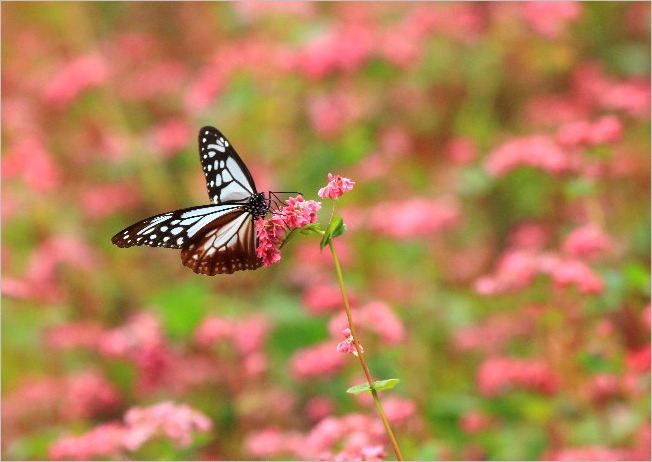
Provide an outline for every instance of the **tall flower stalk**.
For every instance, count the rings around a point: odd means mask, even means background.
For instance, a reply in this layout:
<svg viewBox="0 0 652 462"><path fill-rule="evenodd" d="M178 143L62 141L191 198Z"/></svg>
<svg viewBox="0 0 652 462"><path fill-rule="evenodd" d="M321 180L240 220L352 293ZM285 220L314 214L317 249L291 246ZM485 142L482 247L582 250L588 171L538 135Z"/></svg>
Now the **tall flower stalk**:
<svg viewBox="0 0 652 462"><path fill-rule="evenodd" d="M320 246L322 250L328 245L332 256L348 322L348 328L343 331L347 340L338 344L337 351L345 353L349 352L358 358L367 382L350 388L346 391L353 394L370 393L397 459L403 460L398 444L381 403L378 392L383 390L392 388L398 383L398 379L392 379L375 381L366 362L364 350L357 335L355 325L344 282L341 266L332 240L344 233L347 228L342 219L334 214L334 206L327 226L323 229L316 221L316 215L321 207L321 203L298 196L289 198L283 208L273 212L272 216L269 220L260 219L255 223L259 243L256 251L266 267L281 260L280 250L296 232L309 235L318 235L322 237ZM343 194L353 189L355 183L349 179L329 173L327 185L319 190L318 195L322 198L335 201Z"/></svg>

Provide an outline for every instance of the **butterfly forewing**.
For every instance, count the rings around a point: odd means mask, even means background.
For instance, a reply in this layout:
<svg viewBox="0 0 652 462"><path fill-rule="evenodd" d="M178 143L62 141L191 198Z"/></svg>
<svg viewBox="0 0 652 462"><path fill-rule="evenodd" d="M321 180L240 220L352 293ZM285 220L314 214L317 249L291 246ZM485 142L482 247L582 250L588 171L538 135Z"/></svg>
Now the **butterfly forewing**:
<svg viewBox="0 0 652 462"><path fill-rule="evenodd" d="M210 200L216 204L222 204L230 202L246 202L250 196L257 192L253 179L246 166L225 136L218 130L212 127L207 126L200 129L198 137L200 159L206 179L207 188Z"/></svg>
<svg viewBox="0 0 652 462"><path fill-rule="evenodd" d="M182 248L181 257L183 264L197 273L209 275L222 274L229 274L239 270L252 270L262 266L262 261L256 257L256 241L253 223L255 217L245 209L236 209L218 218L210 223L188 241Z"/></svg>
<svg viewBox="0 0 652 462"><path fill-rule="evenodd" d="M112 241L118 247L127 247L145 245L154 247L181 248L204 227L214 220L234 210L241 208L241 205L209 205L178 210L158 215L145 219L126 228L113 236Z"/></svg>

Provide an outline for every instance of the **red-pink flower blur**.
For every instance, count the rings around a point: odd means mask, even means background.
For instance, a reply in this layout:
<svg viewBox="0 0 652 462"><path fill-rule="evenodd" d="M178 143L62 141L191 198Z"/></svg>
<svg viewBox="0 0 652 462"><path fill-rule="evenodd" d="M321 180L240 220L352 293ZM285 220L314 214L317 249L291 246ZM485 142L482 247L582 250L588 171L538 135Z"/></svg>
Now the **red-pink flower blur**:
<svg viewBox="0 0 652 462"><path fill-rule="evenodd" d="M343 367L345 363L344 357L333 353L333 345L329 342L325 342L299 350L294 354L291 360L291 368L292 374L297 380L302 381L314 378L320 378L331 377L340 371Z"/></svg>
<svg viewBox="0 0 652 462"><path fill-rule="evenodd" d="M526 19L533 30L543 36L550 39L556 39L560 38L568 23L578 20L582 14L582 4L575 2L562 2L525 2L522 4Z"/></svg>
<svg viewBox="0 0 652 462"><path fill-rule="evenodd" d="M495 177L501 177L520 166L528 166L540 169L553 174L560 174L570 168L571 162L569 155L565 152L549 137L542 135L533 135L519 138L515 138L504 143L490 152L485 165L488 172Z"/></svg>
<svg viewBox="0 0 652 462"><path fill-rule="evenodd" d="M51 458L58 460L87 460L101 458L110 458L125 459L127 452L137 450L150 440L161 437L167 439L180 448L187 447L191 444L193 435L198 432L206 432L211 429L212 425L209 419L203 414L185 405L177 405L171 402L165 402L144 408L135 407L128 410L124 418L124 423L113 422L106 424L100 425L79 436L65 436L56 441L50 446L49 453Z"/></svg>
<svg viewBox="0 0 652 462"><path fill-rule="evenodd" d="M599 256L612 247L612 243L611 239L601 228L594 224L589 223L572 231L567 237L563 244L564 251L571 256L582 258L594 258Z"/></svg>
<svg viewBox="0 0 652 462"><path fill-rule="evenodd" d="M519 387L549 395L557 391L558 385L547 364L540 361L502 357L489 358L480 366L477 376L477 386L484 395L491 396L506 393L511 387Z"/></svg>
<svg viewBox="0 0 652 462"><path fill-rule="evenodd" d="M342 196L344 193L352 190L355 182L347 178L345 178L339 175L333 175L332 173L328 173L328 185L318 190L318 196L322 198L328 198L335 200Z"/></svg>

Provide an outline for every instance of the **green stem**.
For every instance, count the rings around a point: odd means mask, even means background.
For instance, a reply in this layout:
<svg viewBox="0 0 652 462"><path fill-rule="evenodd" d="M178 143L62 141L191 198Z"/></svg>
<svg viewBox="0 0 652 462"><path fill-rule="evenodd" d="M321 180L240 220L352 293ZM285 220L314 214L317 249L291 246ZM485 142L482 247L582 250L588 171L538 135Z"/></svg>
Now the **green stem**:
<svg viewBox="0 0 652 462"><path fill-rule="evenodd" d="M351 311L345 287L341 267L331 239L328 244L333 258L339 284L343 299L349 326L353 340L353 344L356 350L357 356L362 367L368 383L371 390L376 408L380 416L398 461L403 461L398 444L395 438L388 419L385 414L376 390L374 386L374 381L369 370L356 333Z"/></svg>

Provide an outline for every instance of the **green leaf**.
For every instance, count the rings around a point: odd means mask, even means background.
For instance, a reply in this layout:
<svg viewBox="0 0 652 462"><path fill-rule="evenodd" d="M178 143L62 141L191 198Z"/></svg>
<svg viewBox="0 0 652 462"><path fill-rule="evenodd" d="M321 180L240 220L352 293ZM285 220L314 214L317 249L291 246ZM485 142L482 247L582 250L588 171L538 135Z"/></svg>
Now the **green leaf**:
<svg viewBox="0 0 652 462"><path fill-rule="evenodd" d="M388 379L384 380L374 381L374 387L376 391L380 391L390 389L395 387L399 383L400 379ZM357 395L363 393L371 393L371 388L368 383L364 383L359 385L353 386L346 390L347 393L353 394Z"/></svg>
<svg viewBox="0 0 652 462"><path fill-rule="evenodd" d="M337 237L343 234L346 230L346 226L340 216L334 216L331 221L324 235L320 244L320 250L324 250L322 249L329 244L332 238Z"/></svg>
<svg viewBox="0 0 652 462"><path fill-rule="evenodd" d="M388 379L384 380L374 381L374 388L378 391L386 390L394 388L400 381L399 379Z"/></svg>

